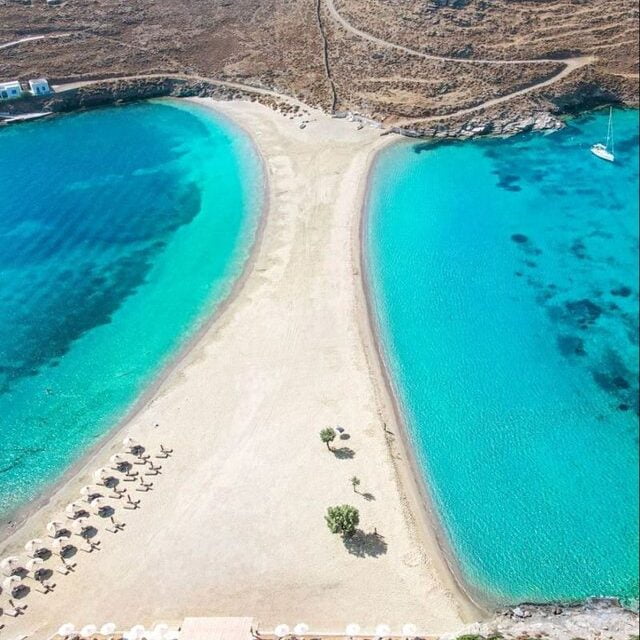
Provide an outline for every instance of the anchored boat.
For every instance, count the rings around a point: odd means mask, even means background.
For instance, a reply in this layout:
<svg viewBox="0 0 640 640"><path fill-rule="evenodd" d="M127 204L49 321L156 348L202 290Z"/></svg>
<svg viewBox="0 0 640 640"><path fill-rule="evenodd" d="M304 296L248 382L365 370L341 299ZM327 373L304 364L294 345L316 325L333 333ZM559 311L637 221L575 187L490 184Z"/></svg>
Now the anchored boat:
<svg viewBox="0 0 640 640"><path fill-rule="evenodd" d="M594 144L591 148L591 152L598 157L609 162L614 162L615 157L614 152L613 132L612 123L612 109L610 106L610 111L609 118L606 141L605 144L599 143Z"/></svg>

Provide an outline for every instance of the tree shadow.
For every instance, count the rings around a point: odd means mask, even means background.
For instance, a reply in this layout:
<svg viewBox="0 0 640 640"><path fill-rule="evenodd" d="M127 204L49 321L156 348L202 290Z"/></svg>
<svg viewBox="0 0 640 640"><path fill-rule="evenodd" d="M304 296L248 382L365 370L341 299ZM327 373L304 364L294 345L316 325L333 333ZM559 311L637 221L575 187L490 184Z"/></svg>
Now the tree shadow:
<svg viewBox="0 0 640 640"><path fill-rule="evenodd" d="M358 557L378 557L386 553L388 546L383 536L377 533L366 533L359 528L354 535L348 538L343 539L345 547L349 553Z"/></svg>
<svg viewBox="0 0 640 640"><path fill-rule="evenodd" d="M371 493L370 492L366 492L361 494L361 495L365 500L369 501L373 501L375 500L375 496Z"/></svg>
<svg viewBox="0 0 640 640"><path fill-rule="evenodd" d="M346 432L341 434L340 435L340 439L343 440L349 440L351 436L347 433Z"/></svg>
<svg viewBox="0 0 640 640"><path fill-rule="evenodd" d="M355 451L348 447L342 447L337 449L333 449L332 452L336 458L341 459L352 459L355 455Z"/></svg>

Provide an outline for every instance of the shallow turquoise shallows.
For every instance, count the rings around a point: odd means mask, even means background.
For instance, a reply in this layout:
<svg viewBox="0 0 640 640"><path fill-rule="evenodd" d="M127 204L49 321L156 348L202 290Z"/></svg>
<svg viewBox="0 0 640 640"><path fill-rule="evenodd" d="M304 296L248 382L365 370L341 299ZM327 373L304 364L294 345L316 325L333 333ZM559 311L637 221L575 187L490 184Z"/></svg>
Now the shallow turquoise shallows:
<svg viewBox="0 0 640 640"><path fill-rule="evenodd" d="M0 513L5 515L28 501L60 475L126 413L140 394L230 290L249 253L259 218L263 183L261 163L248 137L229 123L198 107L159 102L86 112L0 130L0 504Z"/></svg>
<svg viewBox="0 0 640 640"><path fill-rule="evenodd" d="M402 143L385 149L373 170L366 231L367 271L373 291L381 337L395 390L449 547L471 592L491 603L582 599L594 595L620 596L633 606L638 598L638 111L615 111L616 163L610 164L591 155L588 146L605 138L608 112L581 118L554 135L523 135L512 139L437 145Z"/></svg>

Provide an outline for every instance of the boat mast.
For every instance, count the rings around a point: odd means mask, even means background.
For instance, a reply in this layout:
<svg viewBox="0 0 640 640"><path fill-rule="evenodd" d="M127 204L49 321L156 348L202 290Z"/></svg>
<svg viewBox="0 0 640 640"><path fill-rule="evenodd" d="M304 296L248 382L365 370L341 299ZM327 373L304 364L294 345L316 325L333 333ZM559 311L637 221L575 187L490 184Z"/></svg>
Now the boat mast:
<svg viewBox="0 0 640 640"><path fill-rule="evenodd" d="M611 152L613 155L613 141L612 118L612 107L610 107L609 121L608 124L607 135L605 147L609 150L609 146L611 142Z"/></svg>

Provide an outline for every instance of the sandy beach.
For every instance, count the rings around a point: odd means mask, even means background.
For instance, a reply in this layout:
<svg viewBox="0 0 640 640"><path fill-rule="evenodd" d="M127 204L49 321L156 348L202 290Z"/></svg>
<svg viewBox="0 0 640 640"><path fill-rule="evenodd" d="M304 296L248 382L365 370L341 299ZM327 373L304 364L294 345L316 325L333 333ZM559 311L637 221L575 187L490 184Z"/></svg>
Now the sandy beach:
<svg viewBox="0 0 640 640"><path fill-rule="evenodd" d="M30 638L47 638L63 621L77 624L114 622L119 626L181 620L186 616L253 616L263 630L304 621L316 632L341 632L348 622L358 622L366 633L384 621L398 634L403 623L412 622L424 633L451 632L480 615L453 580L421 502L372 336L361 279L360 221L368 168L377 150L392 140L377 130L312 111L306 126L256 103L198 101L219 111L249 132L262 156L268 179L267 210L254 253L242 283L222 311L165 377L124 428L108 438L38 510L27 517L0 546L0 557L20 552L28 539L45 536L45 526L91 482L91 473L121 448L123 434L132 435L153 452L163 444L174 448L151 492L140 494L141 508L131 512L112 502L126 529L116 535L100 530L101 549L91 554L78 553L75 574L55 577L56 588L51 594L29 593L27 614L16 619L1 617L3 638L28 632ZM328 505L351 503L359 508L364 542L350 549L328 530L323 518ZM329 452L317 435L324 426L342 426L350 437L335 442L336 453ZM353 493L350 477L361 478L360 494Z"/></svg>

